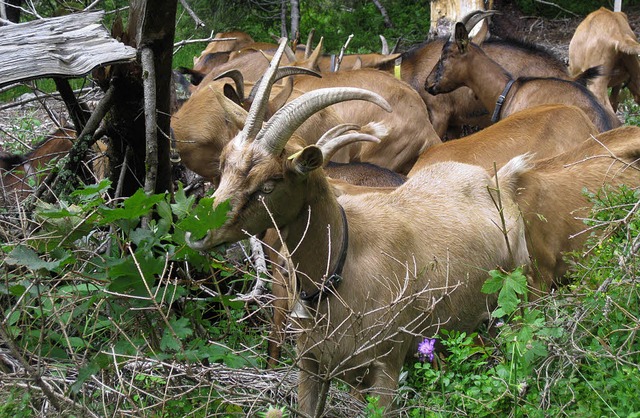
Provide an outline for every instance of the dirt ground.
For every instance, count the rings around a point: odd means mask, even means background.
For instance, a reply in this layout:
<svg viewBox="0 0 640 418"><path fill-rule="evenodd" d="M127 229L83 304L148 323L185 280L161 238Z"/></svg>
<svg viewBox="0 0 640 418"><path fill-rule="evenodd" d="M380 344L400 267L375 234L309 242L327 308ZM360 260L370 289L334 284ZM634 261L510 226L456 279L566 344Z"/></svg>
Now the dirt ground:
<svg viewBox="0 0 640 418"><path fill-rule="evenodd" d="M521 11L514 7L513 2L495 0L495 7L501 13L493 17L490 29L493 36L515 38L539 45L553 52L567 63L568 60L568 46L575 29L583 18L579 17L550 19L524 15ZM67 113L62 101L52 99L34 101L18 106L7 108L10 104L0 102L0 150L12 151L14 147L3 146L3 142L12 142L28 140L26 136L30 130L36 131L36 136L43 136L54 128L55 124L51 117L59 118L60 114ZM635 32L640 38L640 6L622 8ZM35 120L43 123L34 126L30 123Z"/></svg>
<svg viewBox="0 0 640 418"><path fill-rule="evenodd" d="M509 1L501 1L494 1L495 9L500 11L500 14L493 16L490 28L491 34L495 36L515 38L539 45L554 52L559 57L568 63L568 47L575 30L584 17L579 17L548 19L525 15ZM631 27L640 38L640 5L631 7L623 7L623 11L627 16Z"/></svg>

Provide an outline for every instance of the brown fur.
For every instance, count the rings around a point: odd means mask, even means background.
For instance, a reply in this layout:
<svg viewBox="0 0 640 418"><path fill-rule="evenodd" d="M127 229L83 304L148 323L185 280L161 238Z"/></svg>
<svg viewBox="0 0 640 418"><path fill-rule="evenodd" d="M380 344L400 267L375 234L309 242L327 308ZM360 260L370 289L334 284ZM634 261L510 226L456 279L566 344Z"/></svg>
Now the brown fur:
<svg viewBox="0 0 640 418"><path fill-rule="evenodd" d="M328 74L316 84L315 77L296 76L295 90L287 97L289 101L308 91L334 86L366 87L381 94L395 110L390 114L376 105L361 101L333 105L317 113L306 121L296 132L308 144L315 143L327 130L341 123L354 123L364 126L373 121L382 123L388 132L380 144L366 143L353 144L336 154L334 162L368 162L395 171L406 174L414 163L422 150L441 142L429 123L426 109L416 92L404 83L381 71L368 69ZM222 80L202 85L172 117L172 126L181 158L189 169L206 178L217 181L219 155L223 147L242 127L246 112L224 95L223 90L226 83ZM275 100L280 90L275 86L271 97Z"/></svg>
<svg viewBox="0 0 640 418"><path fill-rule="evenodd" d="M58 128L50 134L30 152L24 155L9 154L0 152L0 201L4 205L12 205L25 199L41 182L47 176L54 161L67 155L71 149L76 136L75 130L68 128ZM82 176L86 181L105 178L109 159L104 156L106 145L101 141L97 141L93 149L99 156L91 161L87 160L87 164L91 166L91 170L82 170Z"/></svg>
<svg viewBox="0 0 640 418"><path fill-rule="evenodd" d="M21 201L27 197L49 172L48 166L55 160L67 154L73 145L71 138L75 138L75 131L64 128L60 128L47 136L35 149L23 156L7 154L0 155L0 178L2 194L0 199L5 207Z"/></svg>
<svg viewBox="0 0 640 418"><path fill-rule="evenodd" d="M419 157L409 174L413 175L424 167L437 162L449 160L478 165L493 173L494 162L498 169L515 156L529 152L534 153L537 159L547 158L571 149L593 135L599 132L584 112L574 106L552 104L532 107L513 114L493 125L471 135L452 141L448 141L425 150Z"/></svg>
<svg viewBox="0 0 640 418"><path fill-rule="evenodd" d="M467 86L445 94L431 95L425 89L425 80L437 63L446 39L436 39L417 46L402 54L400 73L402 80L410 84L420 95L427 106L432 124L438 135L442 138L447 134L450 138L460 136L459 127L463 124L482 127L490 124L490 114L483 104ZM515 77L522 76L569 78L565 66L554 56L534 46L526 45L516 41L490 40L483 43L483 48L488 55L502 66ZM387 65L381 68L393 73L394 69L393 65Z"/></svg>
<svg viewBox="0 0 640 418"><path fill-rule="evenodd" d="M513 79L512 75L494 61L478 46L469 42L468 35L463 24L457 23L455 41L450 41L445 44L439 61L427 78L425 87L430 94L448 93L464 85L471 88L486 107L493 112L498 98L509 81ZM582 85L571 81L552 78L527 78L519 77L515 82L508 93L500 114L501 119L522 109L541 104L565 104L577 106L588 115L600 132L622 125L612 110L602 105L593 94Z"/></svg>
<svg viewBox="0 0 640 418"><path fill-rule="evenodd" d="M586 217L591 206L582 192L585 188L590 192L595 192L605 185L617 186L623 184L636 188L640 187L640 127L622 127L600 134L594 139L588 139L573 149L557 156L533 162L530 170L515 178L518 193L516 199L525 220L527 243L533 262L533 288L545 291L562 282L568 266L563 260L563 254L572 251L581 251L584 243L589 234L581 218Z"/></svg>
<svg viewBox="0 0 640 418"><path fill-rule="evenodd" d="M592 81L587 86L601 102L616 111L618 107L618 95L621 88L626 84L633 95L636 102L640 104L640 61L637 56L640 52L640 45L623 12L613 12L603 7L591 13L578 25L569 45L569 70L572 75L577 75L594 66L602 66L603 76ZM612 87L611 98L608 94L608 87Z"/></svg>
<svg viewBox="0 0 640 418"><path fill-rule="evenodd" d="M355 143L341 151L334 160L339 162L352 161L368 162L406 175L415 162L420 152L442 142L431 125L426 107L416 92L407 84L384 72L372 68L324 74L322 78L304 76L296 77L294 84L296 91L304 92L327 87L360 87L376 92L385 98L393 108L393 113L388 113L373 104L362 102L346 102L330 106L344 122L355 123L363 126L372 121L380 122L387 128L388 134L379 144L371 143Z"/></svg>

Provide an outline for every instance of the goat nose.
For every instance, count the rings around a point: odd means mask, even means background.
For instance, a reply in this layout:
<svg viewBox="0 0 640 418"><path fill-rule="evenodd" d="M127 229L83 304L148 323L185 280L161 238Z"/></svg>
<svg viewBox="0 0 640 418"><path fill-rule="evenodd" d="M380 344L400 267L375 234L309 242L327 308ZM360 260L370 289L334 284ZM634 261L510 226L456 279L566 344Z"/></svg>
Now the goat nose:
<svg viewBox="0 0 640 418"><path fill-rule="evenodd" d="M437 94L436 84L432 84L431 85L425 84L425 89L428 93L433 95Z"/></svg>

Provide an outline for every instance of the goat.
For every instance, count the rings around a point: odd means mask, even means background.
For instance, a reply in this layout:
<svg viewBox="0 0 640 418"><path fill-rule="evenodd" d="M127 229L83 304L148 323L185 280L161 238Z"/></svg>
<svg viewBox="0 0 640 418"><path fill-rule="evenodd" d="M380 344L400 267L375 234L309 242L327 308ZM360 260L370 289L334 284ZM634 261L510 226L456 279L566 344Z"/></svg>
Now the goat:
<svg viewBox="0 0 640 418"><path fill-rule="evenodd" d="M537 105L557 103L577 106L588 115L600 132L612 129L622 124L610 107L604 107L586 87L576 82L552 78L539 78L521 77L514 79L512 75L489 57L479 46L469 42L468 33L464 25L458 21L455 26L454 39L444 44L439 61L426 79L425 88L429 93L435 95L452 91L464 85L470 87L488 109L493 109L492 123L522 109Z"/></svg>
<svg viewBox="0 0 640 418"><path fill-rule="evenodd" d="M287 248L294 248L289 265L297 267L288 285L297 286L310 318L298 320L301 330L297 342L300 371L298 398L300 412L312 416L321 416L330 379L339 377L358 390L375 392L380 395L380 406L391 406L402 365L416 350L420 339L442 327L471 331L476 327L495 303L495 297L480 294L487 270L498 267L511 268L528 260L522 225L512 199L515 189L501 187L505 221L505 235L497 225L500 218L489 188L496 187L493 179L480 167L451 162L443 163L423 171L392 192L335 197L322 170L323 153L316 145L301 148L290 142L293 133L302 122L320 108L341 101L367 98L390 111L390 106L378 94L357 88L330 88L311 91L284 106L262 127L262 123L276 59L260 84L243 130L224 148L221 158L221 182L214 195L214 206L228 201L231 207L221 228L209 231L203 239L194 241L189 233L185 234L185 242L194 249L203 250L245 238L245 233L257 234L272 226L272 219L281 231ZM512 172L501 170L498 174L501 184L512 185L511 179L521 168L511 166Z"/></svg>
<svg viewBox="0 0 640 418"><path fill-rule="evenodd" d="M378 68L395 74L409 84L420 94L428 109L431 123L439 137L444 138L447 134L449 139L460 136L459 129L460 125L485 126L491 124L488 109L493 109L493 105L487 109L471 89L463 87L445 94L431 95L424 88L426 79L437 63L444 45L448 40L440 38L425 42L410 49L401 55L399 65L385 65ZM549 52L537 46L512 39L503 40L490 38L482 43L484 52L508 71L515 77L554 77L562 79L569 79L566 67L562 61ZM473 17L483 15L471 14L462 19L467 25L467 30L471 31L478 19Z"/></svg>
<svg viewBox="0 0 640 418"><path fill-rule="evenodd" d="M316 144L322 151L324 164L323 169L335 196L361 194L375 192L391 192L406 181L406 177L390 170L367 163L334 163L330 161L337 150L353 141L365 141L380 142L377 138L361 133L340 135L350 129L358 129L358 125L345 124L336 127L326 133ZM278 246L278 236L275 230L271 229L265 233L263 239L265 253L273 264L272 272L273 276L272 291L274 298L272 327L268 341L268 363L270 367L274 367L280 357L281 345L284 340L284 332L286 317L288 313L288 304L287 285L283 273L286 269L275 266L285 261L274 248ZM356 135L350 140L340 139L347 138L351 135Z"/></svg>
<svg viewBox="0 0 640 418"><path fill-rule="evenodd" d="M589 137L599 132L583 111L576 107L558 104L535 106L515 113L471 135L452 141L448 141L425 150L420 156L408 175L412 176L424 167L438 162L451 160L480 166L492 173L495 164L498 169L515 156L529 152L535 153L537 159L550 157L573 148Z"/></svg>
<svg viewBox="0 0 640 418"><path fill-rule="evenodd" d="M593 66L601 66L603 70L603 76L595 79L587 86L602 103L616 111L619 103L618 96L621 88L626 84L633 95L636 103L640 103L640 62L638 58L640 51L640 45L623 12L613 12L603 7L591 13L578 25L569 45L569 73L575 76ZM610 98L607 91L608 86L612 88Z"/></svg>
<svg viewBox="0 0 640 418"><path fill-rule="evenodd" d="M194 57L194 68L203 65L205 60L207 60L207 56L214 54L220 54L229 53L240 49L255 42L251 36L245 32L239 31L231 31L225 32L216 33L213 39L201 53L199 57Z"/></svg>
<svg viewBox="0 0 640 418"><path fill-rule="evenodd" d="M0 153L0 179L2 190L2 195L0 199L5 207L20 202L28 196L47 174L53 161L67 154L72 146L71 138L75 138L75 131L65 128L59 128L48 136L31 151L24 155Z"/></svg>
<svg viewBox="0 0 640 418"><path fill-rule="evenodd" d="M432 146L442 142L429 121L428 111L418 94L408 85L389 74L373 69L365 69L323 74L322 79L303 76L296 77L293 84L296 92L290 96L290 100L300 94L321 88L334 87L355 87L368 89L381 95L393 106L394 112L389 114L373 104L365 103L339 103L329 108L337 113L342 121L364 125L371 121L382 123L387 128L387 134L379 144L371 143L362 143L354 144L344 150L338 157L342 156L344 163L345 153L348 153L348 161L368 162L404 174L408 173L420 153Z"/></svg>
<svg viewBox="0 0 640 418"><path fill-rule="evenodd" d="M596 192L605 185L616 186L624 184L634 188L640 187L640 127L628 126L615 129L586 140L571 150L550 158L533 161L528 171L522 172L514 178L517 191L516 201L525 220L527 244L532 261L532 288L544 292L564 282L563 278L567 272L568 266L564 259L564 253L581 250L589 234L583 221L587 215L591 206L584 194L585 189L591 192ZM520 165L523 157L517 157L508 164Z"/></svg>

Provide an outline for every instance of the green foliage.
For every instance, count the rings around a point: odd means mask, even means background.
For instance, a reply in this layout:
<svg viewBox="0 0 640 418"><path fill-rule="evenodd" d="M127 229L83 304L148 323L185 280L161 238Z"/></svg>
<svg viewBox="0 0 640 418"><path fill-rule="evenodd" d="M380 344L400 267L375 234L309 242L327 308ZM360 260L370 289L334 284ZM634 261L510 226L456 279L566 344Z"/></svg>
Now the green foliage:
<svg viewBox="0 0 640 418"><path fill-rule="evenodd" d="M247 313L243 302L235 301L223 292L232 280L238 285L251 285L247 278L222 263L219 255L207 256L185 246L184 235L187 230L199 234L224 220L228 205L221 205L212 211L212 198L204 198L197 204L180 189L173 195L146 195L141 191L120 202L106 200L109 181L75 191L66 202L38 207L36 217L40 224L38 231L19 243L5 243L0 248L3 278L0 282L0 314L5 332L21 350L67 366L82 365L76 380L70 388L73 393L91 393L86 384L99 374L112 373L124 367L137 357L153 362L182 362L196 364L223 364L233 368L262 365L262 360L253 355L241 353L248 347L262 346L259 327L251 329L243 319ZM232 411L237 408L223 402L210 388L189 391L189 403L181 398L166 398L163 404L173 412L161 416L187 416L193 408L216 404L215 409ZM130 400L138 407L154 407L156 400L172 383L169 377L149 373L135 375L131 381L144 389ZM195 278L182 277L183 263L188 263ZM140 218L154 213L147 227L141 224ZM21 406L16 397L5 408ZM115 405L102 405L108 409Z"/></svg>
<svg viewBox="0 0 640 418"><path fill-rule="evenodd" d="M381 44L379 35L384 35L392 48L396 40L402 37L402 45L413 45L426 39L430 22L430 2L422 0L409 4L398 0L383 2L393 26L386 29L382 16L372 2L359 0L346 2L331 0L316 2L300 2L300 21L301 43L305 43L311 30L315 29L314 46L323 36L324 52L338 54L350 35L354 35L345 53L381 52ZM279 4L263 2L260 7L248 2L226 2L220 0L212 2L196 1L190 4L198 16L205 21L207 28L194 30L193 21L180 7L176 29L176 39L207 38L211 31L219 32L237 29L247 32L258 42L273 42L270 35L280 35L280 13ZM176 53L173 64L174 68L181 66L192 67L194 56L198 56L204 48L203 44L185 46ZM286 26L290 29L289 19ZM287 19L291 16L287 11Z"/></svg>
<svg viewBox="0 0 640 418"><path fill-rule="evenodd" d="M17 388L13 388L10 390L0 395L0 416L4 417L23 418L28 418L36 416L36 415L30 406L31 396L29 392L23 389Z"/></svg>
<svg viewBox="0 0 640 418"><path fill-rule="evenodd" d="M367 418L383 418L385 415L385 408L379 405L379 397L375 396L367 396L366 414Z"/></svg>

